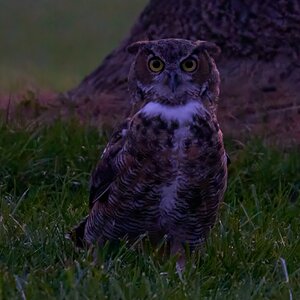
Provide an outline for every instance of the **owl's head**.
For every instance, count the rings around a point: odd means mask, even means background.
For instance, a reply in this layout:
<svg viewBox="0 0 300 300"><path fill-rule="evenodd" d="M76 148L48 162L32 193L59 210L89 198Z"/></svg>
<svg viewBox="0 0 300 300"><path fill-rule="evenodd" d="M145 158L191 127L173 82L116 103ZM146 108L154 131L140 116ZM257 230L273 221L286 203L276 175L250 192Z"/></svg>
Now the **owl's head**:
<svg viewBox="0 0 300 300"><path fill-rule="evenodd" d="M171 105L178 105L185 104L190 101L201 101L205 107L213 109L216 105L219 92L219 73L216 67L213 57L219 54L220 50L214 43L203 41L193 41L181 39L161 39L163 40L146 41L142 41L134 43L128 47L128 51L136 56L131 68L129 75L129 89L133 97L133 101L156 102Z"/></svg>

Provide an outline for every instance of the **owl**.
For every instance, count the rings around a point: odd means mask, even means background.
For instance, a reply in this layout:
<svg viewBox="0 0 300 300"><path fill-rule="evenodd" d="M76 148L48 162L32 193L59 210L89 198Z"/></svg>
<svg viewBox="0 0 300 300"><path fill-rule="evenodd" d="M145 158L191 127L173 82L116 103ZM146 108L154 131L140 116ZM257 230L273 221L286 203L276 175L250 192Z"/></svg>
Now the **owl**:
<svg viewBox="0 0 300 300"><path fill-rule="evenodd" d="M128 76L128 85L131 97L132 112L122 125L114 132L91 176L89 206L89 215L70 233L77 246L102 245L108 241L115 241L126 238L129 243L136 241L141 235L146 234L154 245L165 239L169 246L170 255L178 255L180 263L184 265L186 249L193 251L202 245L215 222L219 206L223 198L227 181L227 156L224 148L222 135L216 115L220 81L219 74L213 58L219 53L219 49L215 44L204 41L192 41L181 39L164 39L160 40L136 42L128 47L128 51L135 57Z"/></svg>

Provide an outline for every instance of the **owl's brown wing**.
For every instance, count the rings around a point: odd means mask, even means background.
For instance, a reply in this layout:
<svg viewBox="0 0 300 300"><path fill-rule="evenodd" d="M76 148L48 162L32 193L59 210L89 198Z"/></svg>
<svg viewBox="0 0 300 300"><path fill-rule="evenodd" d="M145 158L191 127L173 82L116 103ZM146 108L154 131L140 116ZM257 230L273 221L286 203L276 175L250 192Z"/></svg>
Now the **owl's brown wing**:
<svg viewBox="0 0 300 300"><path fill-rule="evenodd" d="M90 189L89 204L89 208L92 209L93 205L98 201L103 202L107 201L109 194L110 190L110 186L114 179L116 174L115 173L112 166L112 163L119 152L122 148L125 142L124 135L124 131L126 131L129 125L129 120L126 120L114 131L111 137L109 142L104 150L100 160L92 173L90 181ZM88 217L87 215L83 220L66 234L66 238L70 239L74 242L77 247L85 247L84 234L86 224Z"/></svg>
<svg viewBox="0 0 300 300"><path fill-rule="evenodd" d="M113 168L112 163L119 152L123 147L125 141L124 137L124 133L128 128L129 121L126 120L115 130L111 137L109 142L104 150L101 158L94 170L91 177L90 181L90 185L89 208L91 209L96 201L105 202L108 198L109 192L109 188L115 177L115 172Z"/></svg>

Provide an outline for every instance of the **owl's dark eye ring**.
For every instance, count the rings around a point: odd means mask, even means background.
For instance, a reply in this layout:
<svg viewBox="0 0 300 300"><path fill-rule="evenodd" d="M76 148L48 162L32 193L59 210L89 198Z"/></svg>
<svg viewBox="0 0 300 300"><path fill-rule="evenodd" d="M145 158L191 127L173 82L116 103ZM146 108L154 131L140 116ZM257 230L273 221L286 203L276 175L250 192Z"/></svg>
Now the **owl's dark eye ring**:
<svg viewBox="0 0 300 300"><path fill-rule="evenodd" d="M162 60L157 57L154 57L150 59L148 63L148 66L150 70L151 71L155 73L157 73L161 72L164 68L164 64Z"/></svg>
<svg viewBox="0 0 300 300"><path fill-rule="evenodd" d="M196 59L192 58L188 58L186 59L181 63L181 67L183 71L188 72L193 72L197 69L198 65L198 63Z"/></svg>

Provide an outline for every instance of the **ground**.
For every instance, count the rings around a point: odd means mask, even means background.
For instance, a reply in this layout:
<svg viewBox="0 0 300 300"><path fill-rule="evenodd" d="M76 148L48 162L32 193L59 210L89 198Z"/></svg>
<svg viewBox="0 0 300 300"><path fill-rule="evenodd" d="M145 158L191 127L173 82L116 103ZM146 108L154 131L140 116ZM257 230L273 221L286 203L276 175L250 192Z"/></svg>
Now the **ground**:
<svg viewBox="0 0 300 300"><path fill-rule="evenodd" d="M107 246L99 251L100 259L95 267L90 252L76 251L70 242L64 238L65 233L88 212L88 180L91 169L97 160L106 140L97 130L70 123L55 123L48 127L15 129L2 123L0 129L0 166L0 299L26 298L31 299L101 299L105 297L112 299L197 299L201 298L224 299L287 299L290 291L296 299L300 297L300 221L300 200L298 191L300 158L296 149L284 152L264 146L262 142L253 140L244 145L233 141L227 141L226 145L232 161L229 174L229 185L218 221L207 243L205 252L190 259L182 279L175 273L175 259L166 259L153 252L127 249L124 245L114 250Z"/></svg>
<svg viewBox="0 0 300 300"><path fill-rule="evenodd" d="M17 119L11 120L4 113L0 120L0 299L122 299L267 299L300 299L300 171L299 147L277 148L267 145L264 141L251 138L245 143L235 140L226 140L226 146L232 161L229 172L229 183L224 202L221 207L218 220L207 243L205 251L190 258L185 272L181 278L175 272L175 259L166 259L149 249L128 249L125 244L113 249L109 244L99 251L99 260L95 266L90 253L76 250L69 241L64 238L65 233L88 212L88 182L90 173L108 139L102 132L72 120L39 126L32 122L21 127ZM22 2L4 0L1 4L0 15L0 34L4 39L6 47L0 47L0 95L5 108L10 97L17 101L25 100L25 104L32 105L37 94L47 95L70 88L95 66L104 55L117 44L144 3L140 1L132 1L128 4L123 1L89 1L89 9L83 1L38 2L29 0ZM119 18L120 8L125 19ZM86 36L85 31L94 33Z"/></svg>

